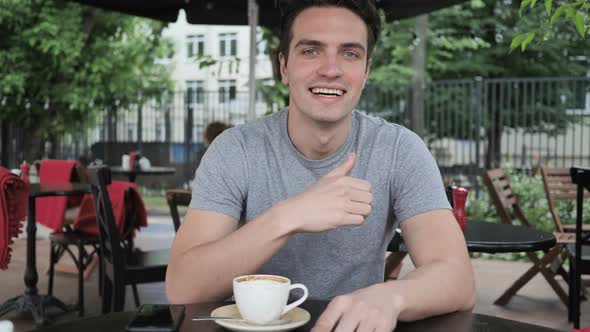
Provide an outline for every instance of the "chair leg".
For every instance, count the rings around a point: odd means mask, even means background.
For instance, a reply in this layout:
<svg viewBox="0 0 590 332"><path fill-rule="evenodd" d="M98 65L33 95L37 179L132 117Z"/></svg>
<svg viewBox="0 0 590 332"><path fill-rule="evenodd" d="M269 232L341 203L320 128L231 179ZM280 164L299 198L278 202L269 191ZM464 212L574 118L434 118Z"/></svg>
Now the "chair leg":
<svg viewBox="0 0 590 332"><path fill-rule="evenodd" d="M112 310L112 302L113 286L110 280L104 276L103 275L102 282L102 314L106 314L111 312Z"/></svg>
<svg viewBox="0 0 590 332"><path fill-rule="evenodd" d="M140 302L138 293L137 286L136 284L131 284L132 288L134 297L135 306L138 307L140 306Z"/></svg>
<svg viewBox="0 0 590 332"><path fill-rule="evenodd" d="M98 257L99 261L99 270L98 283L99 291L98 289L99 296L102 296L103 292L104 274L104 265L102 254L99 247L99 249L97 252Z"/></svg>
<svg viewBox="0 0 590 332"><path fill-rule="evenodd" d="M496 305L503 305L507 304L510 299L529 281L539 272L539 268L535 265L530 268L507 289L494 303Z"/></svg>
<svg viewBox="0 0 590 332"><path fill-rule="evenodd" d="M79 309L78 313L80 317L84 316L84 270L86 257L86 253L83 245L80 241L78 244L78 251L79 255L77 264L78 270L78 309Z"/></svg>
<svg viewBox="0 0 590 332"><path fill-rule="evenodd" d="M120 281L114 281L114 285L113 286L114 290L113 295L114 299L113 300L113 312L121 312L124 310L125 300L125 296L126 288L124 284Z"/></svg>
<svg viewBox="0 0 590 332"><path fill-rule="evenodd" d="M48 274L49 274L48 283L48 295L51 296L53 295L53 291L54 271L54 265L56 261L56 244L52 243L50 243L50 262Z"/></svg>
<svg viewBox="0 0 590 332"><path fill-rule="evenodd" d="M561 250L561 246L557 246L548 251L542 259L540 259L533 253L529 253L527 254L533 263L533 266L528 270L507 289L494 303L497 305L504 305L529 281L538 273L540 272L554 290L565 305L568 305L568 297L559 284L555 281L555 276L546 266L554 261Z"/></svg>

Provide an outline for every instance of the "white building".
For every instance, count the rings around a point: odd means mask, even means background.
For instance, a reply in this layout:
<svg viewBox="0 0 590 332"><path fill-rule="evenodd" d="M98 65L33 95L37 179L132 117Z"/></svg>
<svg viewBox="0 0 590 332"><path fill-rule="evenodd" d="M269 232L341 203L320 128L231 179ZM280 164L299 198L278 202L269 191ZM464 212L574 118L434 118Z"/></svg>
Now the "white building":
<svg viewBox="0 0 590 332"><path fill-rule="evenodd" d="M169 61L173 71L172 77L176 84L176 90L189 93L188 101L194 103L196 110L207 107L209 112L213 112L212 107L231 112L247 112L250 51L250 27L244 26L193 25L186 22L185 15L182 11L176 22L170 24L163 32L163 36L174 40L175 50L174 57ZM262 32L258 31L258 37L255 64L256 71L255 76L257 81L261 81L265 84L272 84L272 65L266 50L266 43L262 38ZM213 60L214 64L200 68L200 60Z"/></svg>

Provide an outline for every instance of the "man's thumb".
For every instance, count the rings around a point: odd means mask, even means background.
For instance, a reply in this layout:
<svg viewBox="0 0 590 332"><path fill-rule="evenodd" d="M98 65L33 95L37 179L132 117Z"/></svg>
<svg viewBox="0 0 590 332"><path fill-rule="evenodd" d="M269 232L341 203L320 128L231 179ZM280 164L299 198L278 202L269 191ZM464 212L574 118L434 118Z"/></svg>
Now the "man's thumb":
<svg viewBox="0 0 590 332"><path fill-rule="evenodd" d="M327 174L327 176L344 176L348 174L352 169L353 168L356 161L356 153L353 152L349 154L349 155L345 161L337 167Z"/></svg>

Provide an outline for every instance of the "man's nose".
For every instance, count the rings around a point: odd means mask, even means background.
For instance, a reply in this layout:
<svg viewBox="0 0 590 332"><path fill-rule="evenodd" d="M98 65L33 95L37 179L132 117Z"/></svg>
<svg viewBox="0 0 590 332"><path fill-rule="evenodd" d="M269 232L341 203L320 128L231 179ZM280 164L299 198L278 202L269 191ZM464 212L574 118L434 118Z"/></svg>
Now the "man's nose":
<svg viewBox="0 0 590 332"><path fill-rule="evenodd" d="M336 56L326 56L321 63L319 69L318 67L317 73L322 76L329 77L337 77L341 75L342 74L342 70L340 65Z"/></svg>

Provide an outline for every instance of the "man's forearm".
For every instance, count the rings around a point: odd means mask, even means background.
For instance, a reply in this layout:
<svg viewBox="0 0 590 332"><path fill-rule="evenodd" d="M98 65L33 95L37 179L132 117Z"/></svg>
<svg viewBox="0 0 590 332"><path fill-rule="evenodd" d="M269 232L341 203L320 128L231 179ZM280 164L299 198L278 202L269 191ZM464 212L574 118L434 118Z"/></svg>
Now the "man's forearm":
<svg viewBox="0 0 590 332"><path fill-rule="evenodd" d="M194 246L178 255L176 259L169 262L166 283L168 299L171 303L185 303L223 300L231 295L232 279L236 276L255 272L275 254L286 242L288 238L288 232L276 218L275 212L271 209L236 231L219 240Z"/></svg>
<svg viewBox="0 0 590 332"><path fill-rule="evenodd" d="M470 261L455 260L440 261L425 265L409 273L401 280L386 282L392 293L400 298L400 307L399 321L412 321L434 315L457 311L467 311L472 310L476 300L473 272Z"/></svg>

